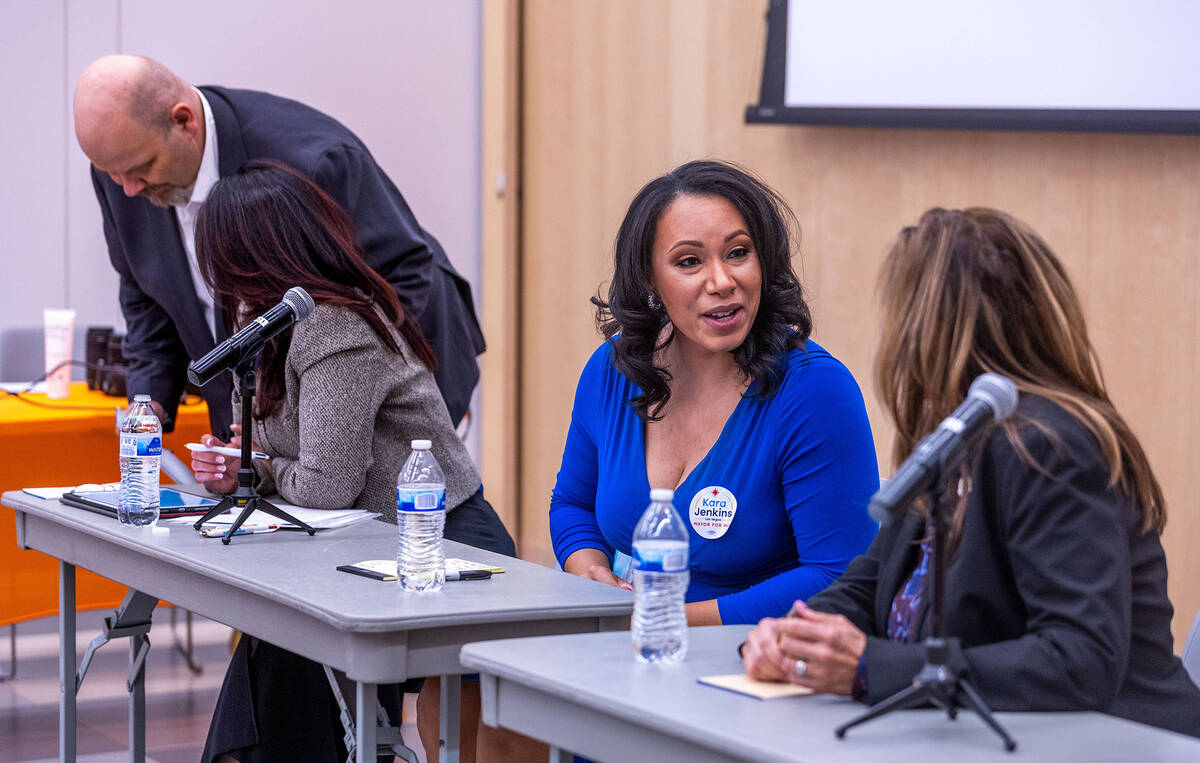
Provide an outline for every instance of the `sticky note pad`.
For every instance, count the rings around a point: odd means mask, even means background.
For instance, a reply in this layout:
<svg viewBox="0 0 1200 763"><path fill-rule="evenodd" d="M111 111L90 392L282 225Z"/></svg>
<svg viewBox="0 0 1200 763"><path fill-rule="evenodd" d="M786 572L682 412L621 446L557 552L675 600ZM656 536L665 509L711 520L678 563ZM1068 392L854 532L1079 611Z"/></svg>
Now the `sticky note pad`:
<svg viewBox="0 0 1200 763"><path fill-rule="evenodd" d="M812 689L788 683L782 683L753 680L742 673L733 674L701 677L696 680L701 683L753 697L759 699L773 699L782 697L811 694Z"/></svg>

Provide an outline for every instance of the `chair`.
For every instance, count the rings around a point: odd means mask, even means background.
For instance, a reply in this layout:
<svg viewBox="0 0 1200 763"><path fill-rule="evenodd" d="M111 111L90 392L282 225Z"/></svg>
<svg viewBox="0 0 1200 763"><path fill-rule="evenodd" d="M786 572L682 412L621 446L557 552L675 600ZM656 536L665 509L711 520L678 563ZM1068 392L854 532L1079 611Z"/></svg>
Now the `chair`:
<svg viewBox="0 0 1200 763"><path fill-rule="evenodd" d="M1198 611L1184 645L1181 655L1181 659L1186 670L1194 683L1200 688L1200 611Z"/></svg>
<svg viewBox="0 0 1200 763"><path fill-rule="evenodd" d="M348 763L359 760L372 761L376 757L369 755L359 756L356 751L355 700L354 684L345 678L345 674L334 670L326 665L322 665L326 677L339 709L340 720L344 731L343 741L349 754L347 758ZM378 725L376 733L377 745L376 755L400 757L406 763L418 763L418 758L414 750L406 745L402 735L401 723L393 724L384 706L377 705Z"/></svg>

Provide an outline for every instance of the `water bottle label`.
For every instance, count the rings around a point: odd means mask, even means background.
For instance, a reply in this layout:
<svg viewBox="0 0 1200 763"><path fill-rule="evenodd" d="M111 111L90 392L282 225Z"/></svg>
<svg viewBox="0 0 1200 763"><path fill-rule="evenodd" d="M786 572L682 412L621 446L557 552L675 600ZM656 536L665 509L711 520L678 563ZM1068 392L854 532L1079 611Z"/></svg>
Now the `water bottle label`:
<svg viewBox="0 0 1200 763"><path fill-rule="evenodd" d="M152 433L121 433L120 438L119 453L120 457L135 457L160 456L162 452L162 442L161 435Z"/></svg>
<svg viewBox="0 0 1200 763"><path fill-rule="evenodd" d="M634 568L644 572L681 572L687 569L687 553L686 548L666 547L647 547L643 545L635 545L633 549Z"/></svg>
<svg viewBox="0 0 1200 763"><path fill-rule="evenodd" d="M444 509L444 489L439 490L421 489L407 489L397 488L397 510L401 512L413 512L434 511Z"/></svg>

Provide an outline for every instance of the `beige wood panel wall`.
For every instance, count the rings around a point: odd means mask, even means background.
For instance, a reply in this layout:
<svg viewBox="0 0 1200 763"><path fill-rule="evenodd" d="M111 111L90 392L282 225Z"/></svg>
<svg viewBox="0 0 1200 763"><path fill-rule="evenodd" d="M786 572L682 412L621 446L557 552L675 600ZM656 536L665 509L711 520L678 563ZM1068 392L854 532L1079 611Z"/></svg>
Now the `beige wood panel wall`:
<svg viewBox="0 0 1200 763"><path fill-rule="evenodd" d="M1200 603L1200 556L1190 552L1200 533L1194 474L1200 451L1200 407L1195 401L1199 377L1200 138L1189 137L747 126L743 107L757 100L764 34L765 2L699 0L525 0L522 28L522 171L519 485L521 553L538 561L551 561L546 508L561 456L577 375L599 341L587 300L609 276L612 240L628 202L643 183L687 159L717 157L738 161L757 171L789 200L803 228L800 268L816 317L815 337L848 365L865 391L881 464L890 472L890 427L874 398L870 373L876 339L875 276L884 251L899 229L931 206L992 205L1032 223L1063 258L1081 294L1114 398L1145 445L1168 496L1170 518L1165 538L1178 646Z"/></svg>
<svg viewBox="0 0 1200 763"><path fill-rule="evenodd" d="M520 81L520 5L518 0L498 0L483 4L483 92L481 184L482 260L481 322L489 349L481 358L481 397L483 414L481 430L482 476L489 500L515 539L520 531L518 455L519 409L518 404L519 354L519 297Z"/></svg>

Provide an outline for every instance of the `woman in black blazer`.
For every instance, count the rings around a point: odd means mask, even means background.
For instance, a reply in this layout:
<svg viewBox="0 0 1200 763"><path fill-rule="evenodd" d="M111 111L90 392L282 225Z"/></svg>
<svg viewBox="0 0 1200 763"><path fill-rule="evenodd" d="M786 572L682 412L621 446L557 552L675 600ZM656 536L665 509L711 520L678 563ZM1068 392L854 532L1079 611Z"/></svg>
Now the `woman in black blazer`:
<svg viewBox="0 0 1200 763"><path fill-rule="evenodd" d="M1109 400L1075 293L1058 259L1032 230L1003 212L978 208L961 211L931 210L899 236L881 272L884 334L875 370L879 395L897 425L893 452L897 464L962 401L973 378L989 371L1012 378L1022 395L1015 414L986 437L947 487L950 512L944 624L951 643L950 667L970 680L993 710L1095 710L1200 737L1200 694L1172 650L1166 564L1159 537L1166 520L1162 493L1141 446ZM930 628L921 584L928 564L920 506L881 529L873 544L829 588L797 606L787 618L762 620L743 648L745 670L754 679L782 680L875 703L907 687L925 660L920 643Z"/></svg>

